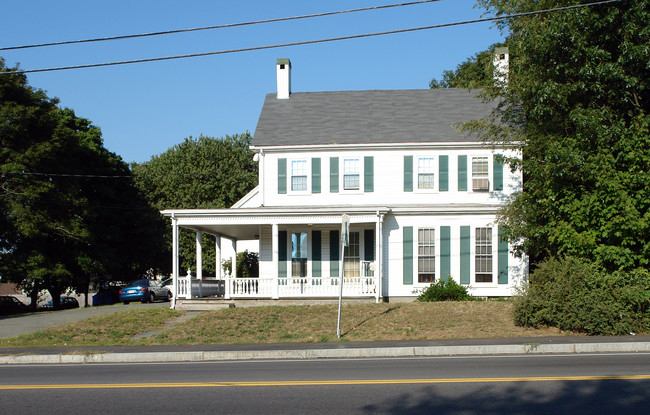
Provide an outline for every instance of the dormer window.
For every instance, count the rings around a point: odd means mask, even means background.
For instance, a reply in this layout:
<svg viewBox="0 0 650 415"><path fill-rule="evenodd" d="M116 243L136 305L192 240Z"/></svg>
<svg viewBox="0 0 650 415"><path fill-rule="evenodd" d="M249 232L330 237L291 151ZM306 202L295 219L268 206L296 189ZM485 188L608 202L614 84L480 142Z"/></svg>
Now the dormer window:
<svg viewBox="0 0 650 415"><path fill-rule="evenodd" d="M307 160L291 160L291 191L307 191Z"/></svg>
<svg viewBox="0 0 650 415"><path fill-rule="evenodd" d="M358 158L353 158L351 159L344 159L343 184L343 190L360 190L360 162Z"/></svg>

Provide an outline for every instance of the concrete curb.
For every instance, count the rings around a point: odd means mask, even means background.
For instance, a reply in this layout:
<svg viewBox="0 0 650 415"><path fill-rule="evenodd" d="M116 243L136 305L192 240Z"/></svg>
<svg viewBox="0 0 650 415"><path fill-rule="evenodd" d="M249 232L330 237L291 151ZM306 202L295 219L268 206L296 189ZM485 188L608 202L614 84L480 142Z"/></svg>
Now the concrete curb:
<svg viewBox="0 0 650 415"><path fill-rule="evenodd" d="M76 364L99 363L193 362L251 360L308 359L347 358L405 357L500 355L605 353L618 352L650 352L650 342L614 342L608 343L531 344L438 346L392 347L374 348L355 348L245 351L200 351L176 352L106 353L31 355L10 355L0 356L0 365L28 364Z"/></svg>

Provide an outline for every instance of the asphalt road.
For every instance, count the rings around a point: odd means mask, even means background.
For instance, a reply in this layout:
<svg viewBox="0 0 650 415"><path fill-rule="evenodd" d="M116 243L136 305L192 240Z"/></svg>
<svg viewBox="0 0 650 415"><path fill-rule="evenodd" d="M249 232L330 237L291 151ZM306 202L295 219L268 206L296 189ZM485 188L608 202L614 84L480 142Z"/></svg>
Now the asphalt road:
<svg viewBox="0 0 650 415"><path fill-rule="evenodd" d="M148 413L293 414L319 413L336 414L385 414L452 413L475 414L531 413L540 414L645 413L650 403L650 353L630 354L556 355L535 355L463 357L356 359L283 361L252 361L167 364L113 364L0 366L0 407L4 413L36 414L91 413Z"/></svg>
<svg viewBox="0 0 650 415"><path fill-rule="evenodd" d="M45 329L67 323L85 319L98 315L113 313L126 309L142 307L169 307L169 302L141 303L135 302L127 305L121 304L116 304L107 306L89 307L66 310L52 311L41 311L26 315L18 315L0 316L0 338L12 337Z"/></svg>

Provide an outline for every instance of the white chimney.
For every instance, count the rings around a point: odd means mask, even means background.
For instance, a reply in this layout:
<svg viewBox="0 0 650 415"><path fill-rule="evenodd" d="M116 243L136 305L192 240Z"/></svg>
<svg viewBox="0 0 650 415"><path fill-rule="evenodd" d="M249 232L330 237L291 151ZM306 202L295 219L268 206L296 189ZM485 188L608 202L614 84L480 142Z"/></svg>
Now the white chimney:
<svg viewBox="0 0 650 415"><path fill-rule="evenodd" d="M493 74L495 86L502 87L506 86L508 82L509 62L509 49L506 47L496 47L494 52L493 63Z"/></svg>
<svg viewBox="0 0 650 415"><path fill-rule="evenodd" d="M277 59L276 69L277 67L277 99L289 99L291 91L291 78L290 74L291 68L291 63L289 59L285 58Z"/></svg>

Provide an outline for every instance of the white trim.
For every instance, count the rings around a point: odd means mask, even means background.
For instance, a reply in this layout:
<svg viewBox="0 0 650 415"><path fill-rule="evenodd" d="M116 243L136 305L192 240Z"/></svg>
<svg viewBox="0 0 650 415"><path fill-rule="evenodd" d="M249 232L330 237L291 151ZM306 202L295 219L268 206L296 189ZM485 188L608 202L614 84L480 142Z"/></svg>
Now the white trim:
<svg viewBox="0 0 650 415"><path fill-rule="evenodd" d="M311 151L322 150L326 151L355 150L360 150L379 149L383 150L390 149L411 149L415 148L426 149L441 149L452 150L475 149L492 149L492 145L481 142L449 142L395 143L348 144L306 144L290 145L268 146L258 146L252 145L249 147L253 152L262 151L269 153L300 151ZM507 150L517 150L520 143L515 142L510 146L500 146L500 149Z"/></svg>

